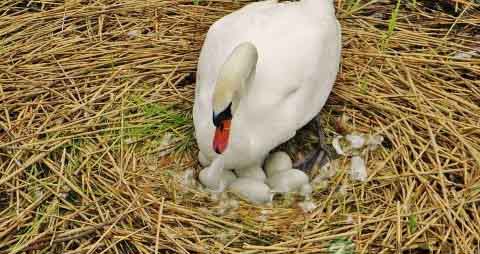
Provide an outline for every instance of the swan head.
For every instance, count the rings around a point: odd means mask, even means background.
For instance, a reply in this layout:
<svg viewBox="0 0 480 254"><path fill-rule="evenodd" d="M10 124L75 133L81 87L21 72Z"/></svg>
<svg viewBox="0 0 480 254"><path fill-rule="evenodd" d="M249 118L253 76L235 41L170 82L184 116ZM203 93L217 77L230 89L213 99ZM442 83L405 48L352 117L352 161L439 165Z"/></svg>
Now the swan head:
<svg viewBox="0 0 480 254"><path fill-rule="evenodd" d="M214 134L213 147L217 154L221 154L227 149L230 133L231 122L233 117L232 112L232 102L223 110L219 111L216 111L221 113L213 112L213 123L216 129Z"/></svg>
<svg viewBox="0 0 480 254"><path fill-rule="evenodd" d="M218 154L222 154L227 148L229 142L231 125L237 108L242 96L246 94L247 87L255 71L258 55L257 49L251 42L244 42L235 47L221 68L217 80L213 96L213 123L216 129L213 140L213 150Z"/></svg>

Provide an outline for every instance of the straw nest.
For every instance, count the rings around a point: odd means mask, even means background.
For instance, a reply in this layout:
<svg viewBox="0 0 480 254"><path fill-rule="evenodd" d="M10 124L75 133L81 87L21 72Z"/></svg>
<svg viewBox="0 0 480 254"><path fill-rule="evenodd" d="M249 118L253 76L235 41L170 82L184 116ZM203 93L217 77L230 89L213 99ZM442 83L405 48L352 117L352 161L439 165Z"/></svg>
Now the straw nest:
<svg viewBox="0 0 480 254"><path fill-rule="evenodd" d="M338 15L343 27L343 61L334 92L323 112L329 138L345 130L381 134L386 138L382 148L368 154L368 179L365 183L350 180L345 159L339 158L335 176L314 194L315 210L305 213L288 200L278 200L269 208L256 207L243 202L228 212L206 194L185 184L181 177L187 168L198 169L191 117L196 61L206 31L211 23L230 12L243 6L245 2L156 0L148 1L122 0L45 0L35 1L3 0L0 6L0 253L312 253L335 252L334 247L343 247L343 253L431 253L475 253L480 243L480 106L479 57L480 11L474 1L401 1L337 1ZM299 135L294 143L316 142L307 135Z"/></svg>

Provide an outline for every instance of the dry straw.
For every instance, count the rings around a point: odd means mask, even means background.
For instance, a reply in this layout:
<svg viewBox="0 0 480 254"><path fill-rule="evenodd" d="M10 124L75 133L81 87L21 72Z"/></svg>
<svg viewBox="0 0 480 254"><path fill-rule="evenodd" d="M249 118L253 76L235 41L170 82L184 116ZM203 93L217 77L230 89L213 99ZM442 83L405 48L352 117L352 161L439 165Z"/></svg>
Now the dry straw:
<svg viewBox="0 0 480 254"><path fill-rule="evenodd" d="M480 11L473 1L403 1L398 7L395 1L337 1L338 15L343 27L344 45L342 66L334 92L323 113L329 138L339 129L338 116L348 116L349 129L366 133L379 133L387 138L383 148L368 156L368 182L360 183L349 180L345 167L340 166L328 185L313 195L317 208L309 214L279 199L272 208L259 208L240 201L240 207L224 215L217 215L218 204L202 192L180 185L179 177L186 168L197 167L191 112L197 58L206 31L211 23L246 3L226 1L201 1L197 6L190 1L162 0L66 0L3 0L0 6L0 253L327 253L333 241L352 240L357 253L441 253L475 253L480 243L480 78ZM311 139L299 134L294 143L303 144Z"/></svg>

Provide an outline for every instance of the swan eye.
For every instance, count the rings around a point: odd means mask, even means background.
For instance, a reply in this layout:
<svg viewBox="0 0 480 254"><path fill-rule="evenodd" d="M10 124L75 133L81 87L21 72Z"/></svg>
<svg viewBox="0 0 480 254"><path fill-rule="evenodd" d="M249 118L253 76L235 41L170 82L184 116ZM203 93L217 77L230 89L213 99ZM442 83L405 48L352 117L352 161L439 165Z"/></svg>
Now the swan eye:
<svg viewBox="0 0 480 254"><path fill-rule="evenodd" d="M233 116L231 111L232 103L230 103L225 110L224 110L218 114L215 114L215 112L213 112L213 123L216 128L221 127L223 122L226 120L231 120Z"/></svg>

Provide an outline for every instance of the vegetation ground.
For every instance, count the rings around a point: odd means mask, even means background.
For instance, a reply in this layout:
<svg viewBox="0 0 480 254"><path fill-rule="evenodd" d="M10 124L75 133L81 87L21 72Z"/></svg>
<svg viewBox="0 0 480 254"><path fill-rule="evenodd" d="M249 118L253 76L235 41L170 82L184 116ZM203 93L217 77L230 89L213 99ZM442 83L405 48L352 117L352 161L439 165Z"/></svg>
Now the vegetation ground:
<svg viewBox="0 0 480 254"><path fill-rule="evenodd" d="M379 1L337 0L336 5L343 32L342 66L333 93L322 114L329 138L344 131L382 134L386 139L382 149L368 154L368 181L362 182L350 181L346 159L339 159L337 173L326 186L317 188L313 199L318 208L306 214L289 200L277 200L272 208L262 208L243 202L234 210L219 215L220 206L206 194L182 184L183 171L190 168L198 169L191 114L195 81L196 61L207 29L214 21L247 3L239 1L122 0L3 0L0 4L0 253L285 253L332 253L332 244L352 243L356 253L477 253L480 243L480 6L473 1L462 0L426 1ZM291 155L314 142L307 129L288 145Z"/></svg>

